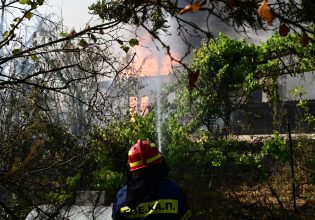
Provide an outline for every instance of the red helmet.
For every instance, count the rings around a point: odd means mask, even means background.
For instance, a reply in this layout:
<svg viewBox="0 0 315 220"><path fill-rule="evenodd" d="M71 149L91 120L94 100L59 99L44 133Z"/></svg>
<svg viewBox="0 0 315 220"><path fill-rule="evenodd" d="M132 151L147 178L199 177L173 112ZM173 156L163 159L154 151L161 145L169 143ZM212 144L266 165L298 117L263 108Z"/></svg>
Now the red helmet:
<svg viewBox="0 0 315 220"><path fill-rule="evenodd" d="M162 160L162 156L157 147L154 143L150 143L150 141L144 141L138 140L136 144L131 147L128 153L128 163L130 167L130 171L133 171L147 167L154 164L160 163Z"/></svg>

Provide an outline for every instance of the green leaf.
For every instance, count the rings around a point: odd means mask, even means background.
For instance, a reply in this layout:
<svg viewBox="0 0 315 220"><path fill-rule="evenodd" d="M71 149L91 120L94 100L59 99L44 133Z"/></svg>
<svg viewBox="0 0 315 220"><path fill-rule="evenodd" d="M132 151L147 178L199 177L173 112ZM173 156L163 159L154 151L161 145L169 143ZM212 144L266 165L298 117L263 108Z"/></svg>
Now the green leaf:
<svg viewBox="0 0 315 220"><path fill-rule="evenodd" d="M31 2L27 4L31 5L32 10L33 9L36 9L38 6L37 2Z"/></svg>
<svg viewBox="0 0 315 220"><path fill-rule="evenodd" d="M129 42L130 46L133 47L137 45L139 45L139 41L137 39L133 38L134 39L130 39Z"/></svg>
<svg viewBox="0 0 315 220"><path fill-rule="evenodd" d="M221 166L221 163L216 161L212 161L211 163L213 167L217 167Z"/></svg>
<svg viewBox="0 0 315 220"><path fill-rule="evenodd" d="M95 44L97 41L97 37L96 39L95 35L91 34L90 37L94 42Z"/></svg>
<svg viewBox="0 0 315 220"><path fill-rule="evenodd" d="M9 31L5 31L2 35L3 39L7 38L9 34Z"/></svg>
<svg viewBox="0 0 315 220"><path fill-rule="evenodd" d="M20 51L20 49L13 49L12 52L14 55L18 54Z"/></svg>
<svg viewBox="0 0 315 220"><path fill-rule="evenodd" d="M39 60L38 59L37 55L33 54L34 55L31 55L32 62L33 61L35 62Z"/></svg>
<svg viewBox="0 0 315 220"><path fill-rule="evenodd" d="M119 48L122 48L127 54L128 52L130 48L131 47L126 46L122 46Z"/></svg>
<svg viewBox="0 0 315 220"><path fill-rule="evenodd" d="M85 41L87 40L81 39L79 43L79 46L84 47L85 47L89 44Z"/></svg>
<svg viewBox="0 0 315 220"><path fill-rule="evenodd" d="M45 0L38 0L37 3L39 5L43 5L44 1Z"/></svg>
<svg viewBox="0 0 315 220"><path fill-rule="evenodd" d="M32 2L29 0L19 0L19 3L22 4L30 4Z"/></svg>
<svg viewBox="0 0 315 220"><path fill-rule="evenodd" d="M29 12L25 15L26 18L30 20L33 16L33 13Z"/></svg>
<svg viewBox="0 0 315 220"><path fill-rule="evenodd" d="M121 45L123 45L123 41L119 39L116 39L117 42Z"/></svg>
<svg viewBox="0 0 315 220"><path fill-rule="evenodd" d="M59 35L61 37L67 37L68 35L68 34L64 32L60 32Z"/></svg>
<svg viewBox="0 0 315 220"><path fill-rule="evenodd" d="M13 21L15 22L19 22L20 21L20 17L16 17Z"/></svg>

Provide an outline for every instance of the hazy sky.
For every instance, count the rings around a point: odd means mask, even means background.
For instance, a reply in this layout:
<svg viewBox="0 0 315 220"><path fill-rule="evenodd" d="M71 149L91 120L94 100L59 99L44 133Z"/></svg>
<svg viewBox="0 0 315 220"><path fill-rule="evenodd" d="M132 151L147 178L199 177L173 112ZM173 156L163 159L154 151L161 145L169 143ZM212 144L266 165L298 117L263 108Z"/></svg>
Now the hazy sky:
<svg viewBox="0 0 315 220"><path fill-rule="evenodd" d="M73 27L77 29L83 29L92 16L93 15L89 14L88 6L97 1L98 0L48 0L47 2L49 6L45 9L47 13L51 12L55 13L58 17L63 17L65 26L69 27L70 30Z"/></svg>

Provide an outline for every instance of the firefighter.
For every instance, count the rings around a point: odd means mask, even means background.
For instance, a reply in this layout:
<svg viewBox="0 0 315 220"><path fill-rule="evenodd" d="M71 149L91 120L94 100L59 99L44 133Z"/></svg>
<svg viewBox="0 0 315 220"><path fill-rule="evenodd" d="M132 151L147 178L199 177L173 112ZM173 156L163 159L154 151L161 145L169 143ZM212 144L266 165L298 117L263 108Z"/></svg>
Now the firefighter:
<svg viewBox="0 0 315 220"><path fill-rule="evenodd" d="M170 170L166 163L164 158L159 151L156 145L147 141L138 140L136 144L131 147L128 153L128 157L129 171L127 175L127 184L117 193L116 200L113 206L112 216L113 220L127 220L131 219L136 220L191 220L191 213L187 206L186 200L181 188L171 181L166 178Z"/></svg>

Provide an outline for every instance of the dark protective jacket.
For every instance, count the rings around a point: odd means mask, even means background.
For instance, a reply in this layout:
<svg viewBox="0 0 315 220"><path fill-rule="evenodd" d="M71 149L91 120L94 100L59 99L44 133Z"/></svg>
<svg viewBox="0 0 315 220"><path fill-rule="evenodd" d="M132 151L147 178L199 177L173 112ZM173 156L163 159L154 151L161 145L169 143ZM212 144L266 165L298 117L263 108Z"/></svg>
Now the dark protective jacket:
<svg viewBox="0 0 315 220"><path fill-rule="evenodd" d="M130 209L126 204L127 190L127 186L125 186L119 191L117 195L115 204L113 206L112 216L113 220L127 220L131 219L136 220L187 220L191 219L191 213L187 206L186 200L181 188L171 181L165 178L163 178L156 181L159 181L157 191L157 192L153 197L148 195L135 209Z"/></svg>

